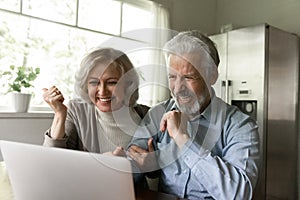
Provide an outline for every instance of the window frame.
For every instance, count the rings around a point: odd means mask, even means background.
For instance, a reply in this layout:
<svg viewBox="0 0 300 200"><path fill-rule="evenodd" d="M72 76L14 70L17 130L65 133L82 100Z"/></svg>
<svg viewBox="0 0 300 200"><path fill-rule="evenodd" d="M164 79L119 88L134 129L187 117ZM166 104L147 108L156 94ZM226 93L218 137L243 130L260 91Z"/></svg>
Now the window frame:
<svg viewBox="0 0 300 200"><path fill-rule="evenodd" d="M27 17L29 18L51 23L64 26L69 28L73 28L78 30L87 31L93 33L100 34L117 38L134 41L139 42L146 42L148 41L144 41L123 35L122 27L123 27L122 21L123 15L123 8L124 4L129 4L133 6L135 6L139 8L152 11L153 7L154 6L158 6L158 4L154 2L150 1L138 0L112 0L121 2L120 17L121 17L120 22L119 32L118 34L114 34L101 31L88 28L82 27L78 25L78 19L79 15L78 11L80 4L79 5L80 0L76 0L75 22L75 24L66 23L40 17L24 13L22 8L24 0L19 0L20 4L20 7L18 12L7 9L0 7L0 12L5 12L17 15L23 17ZM29 112L47 112L51 111L51 107L45 106L34 105L30 104ZM9 110L9 106L6 106L0 105L0 112L8 112Z"/></svg>

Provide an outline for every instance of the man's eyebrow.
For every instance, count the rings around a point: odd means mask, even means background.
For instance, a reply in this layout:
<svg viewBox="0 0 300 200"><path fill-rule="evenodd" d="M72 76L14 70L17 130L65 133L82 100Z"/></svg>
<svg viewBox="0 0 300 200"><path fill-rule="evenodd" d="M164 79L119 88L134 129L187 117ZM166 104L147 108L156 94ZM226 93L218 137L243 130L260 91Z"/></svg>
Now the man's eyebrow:
<svg viewBox="0 0 300 200"><path fill-rule="evenodd" d="M195 77L199 77L200 75L196 73L190 73L182 75L184 76L188 76Z"/></svg>
<svg viewBox="0 0 300 200"><path fill-rule="evenodd" d="M188 73L183 75L187 76L193 76L197 74L194 73Z"/></svg>

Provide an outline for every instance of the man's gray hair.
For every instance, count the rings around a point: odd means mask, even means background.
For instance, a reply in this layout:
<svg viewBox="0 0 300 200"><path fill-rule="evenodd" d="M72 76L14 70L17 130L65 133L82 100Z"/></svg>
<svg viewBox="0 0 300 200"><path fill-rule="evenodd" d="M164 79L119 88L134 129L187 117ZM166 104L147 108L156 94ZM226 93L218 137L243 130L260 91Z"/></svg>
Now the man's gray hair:
<svg viewBox="0 0 300 200"><path fill-rule="evenodd" d="M220 61L218 52L214 42L208 37L199 31L195 30L187 31L179 33L166 43L163 48L166 60L171 54L175 55L180 56L187 54L199 55L201 59L201 63L192 63L196 68L200 66L205 69L206 69L207 73L206 75L209 76L211 71L214 67L218 67Z"/></svg>

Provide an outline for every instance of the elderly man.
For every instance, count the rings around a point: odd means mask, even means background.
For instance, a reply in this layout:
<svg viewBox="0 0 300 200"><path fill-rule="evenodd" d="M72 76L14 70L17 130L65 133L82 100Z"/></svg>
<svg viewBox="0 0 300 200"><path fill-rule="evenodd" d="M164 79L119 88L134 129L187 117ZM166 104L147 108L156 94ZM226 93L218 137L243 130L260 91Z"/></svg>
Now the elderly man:
<svg viewBox="0 0 300 200"><path fill-rule="evenodd" d="M239 199L243 200L252 198L258 175L260 161L258 128L255 121L235 107L227 104L215 95L212 85L216 82L218 75L217 67L219 63L219 58L217 50L214 44L209 38L197 31L188 31L180 33L166 43L164 48L168 69L169 86L173 98L154 106L135 133L135 136L128 150L128 154L141 170L145 172L158 171L159 179L159 191L190 199L216 199L220 200Z"/></svg>

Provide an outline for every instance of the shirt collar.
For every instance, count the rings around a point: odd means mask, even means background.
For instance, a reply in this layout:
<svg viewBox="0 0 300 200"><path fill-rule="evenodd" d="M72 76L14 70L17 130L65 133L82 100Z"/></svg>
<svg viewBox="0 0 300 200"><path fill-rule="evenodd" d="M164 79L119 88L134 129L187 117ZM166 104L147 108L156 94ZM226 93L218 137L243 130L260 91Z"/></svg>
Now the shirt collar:
<svg viewBox="0 0 300 200"><path fill-rule="evenodd" d="M210 120L211 119L212 111L212 107L214 106L216 97L213 87L211 90L211 100L209 104L205 109L200 115L201 118L201 116L203 117L207 120Z"/></svg>

